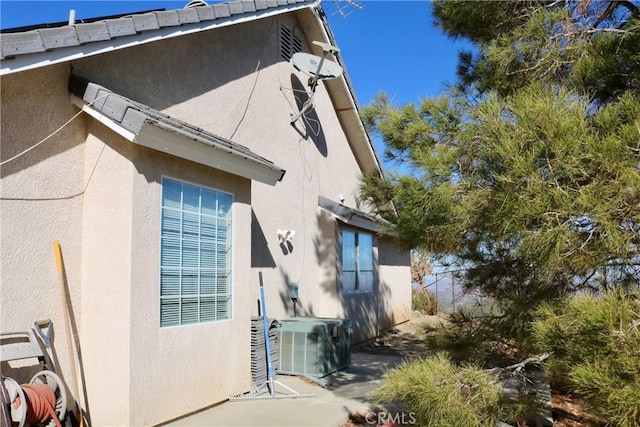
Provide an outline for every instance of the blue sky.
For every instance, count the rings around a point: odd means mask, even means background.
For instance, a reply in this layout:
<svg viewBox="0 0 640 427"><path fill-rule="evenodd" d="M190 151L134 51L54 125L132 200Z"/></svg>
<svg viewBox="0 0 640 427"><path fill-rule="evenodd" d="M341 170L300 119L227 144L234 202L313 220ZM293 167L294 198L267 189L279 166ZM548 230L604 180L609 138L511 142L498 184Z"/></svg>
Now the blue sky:
<svg viewBox="0 0 640 427"><path fill-rule="evenodd" d="M361 9L346 7L347 17L342 17L337 11L333 0L327 0L324 6L337 42L346 63L346 69L354 86L359 103L366 106L378 92L384 91L398 104L418 102L425 96L437 96L442 93L445 81L454 82L457 59L457 52L463 47L470 46L449 39L433 26L431 19L431 6L428 0L405 1L401 0L387 1L360 0ZM183 8L189 1L150 0L140 1L104 1L92 0L58 1L0 0L0 17L2 29L29 25L67 21L70 9L75 9L77 20L123 13L129 13L161 8L170 9ZM380 141L375 141L379 152L384 153Z"/></svg>
<svg viewBox="0 0 640 427"><path fill-rule="evenodd" d="M355 87L359 101L362 105L369 103L377 92L384 90L398 103L416 102L425 96L436 96L441 93L444 81L454 81L457 52L463 44L447 38L432 26L429 1L381 1L365 0L358 3L363 6L360 10L350 7L344 8L348 15L344 18L337 12L333 1L326 1L325 8L339 47L342 51L350 77ZM99 1L93 0L57 1L0 0L1 28L67 21L70 9L75 9L77 19L81 19L161 8L171 9L184 7L189 1L148 0L142 1Z"/></svg>

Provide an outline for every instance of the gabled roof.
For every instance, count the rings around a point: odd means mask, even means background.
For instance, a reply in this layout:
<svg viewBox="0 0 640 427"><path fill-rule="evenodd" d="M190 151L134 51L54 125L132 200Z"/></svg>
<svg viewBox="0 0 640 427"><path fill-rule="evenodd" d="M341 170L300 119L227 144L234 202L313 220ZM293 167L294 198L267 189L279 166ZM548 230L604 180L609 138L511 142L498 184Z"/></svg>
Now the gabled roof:
<svg viewBox="0 0 640 427"><path fill-rule="evenodd" d="M166 153L202 164L240 176L272 185L281 180L286 172L270 161L254 153L246 147L165 114L113 92L97 84L78 76L72 75L69 84L69 90L75 96L71 102L125 138L132 142Z"/></svg>
<svg viewBox="0 0 640 427"><path fill-rule="evenodd" d="M0 76L86 57L168 38L175 37L291 12L300 11L299 17L303 19L309 40L322 40L335 45L335 40L321 6L321 0L237 0L232 2L174 10L148 12L113 18L100 19L93 22L30 30L24 32L0 34ZM333 102L335 111L363 173L383 174L383 167L374 145L361 120L356 95L346 72L341 78L323 81ZM346 71L344 60L337 54L336 59ZM314 53L321 54L318 47Z"/></svg>
<svg viewBox="0 0 640 427"><path fill-rule="evenodd" d="M306 0L238 0L224 3L173 10L156 11L100 20L88 23L80 23L50 28L34 29L30 31L0 34L0 75L8 74L106 52L121 48L219 27L257 19L272 15L284 13L315 5L318 1Z"/></svg>

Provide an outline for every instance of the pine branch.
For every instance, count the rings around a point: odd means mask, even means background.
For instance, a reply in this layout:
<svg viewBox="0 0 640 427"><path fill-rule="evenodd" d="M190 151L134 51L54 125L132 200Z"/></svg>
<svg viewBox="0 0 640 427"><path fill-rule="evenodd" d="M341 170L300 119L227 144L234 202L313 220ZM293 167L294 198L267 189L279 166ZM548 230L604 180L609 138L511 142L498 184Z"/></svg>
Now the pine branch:
<svg viewBox="0 0 640 427"><path fill-rule="evenodd" d="M531 357L528 358L521 362L507 366L502 368L499 367L483 370L487 373L493 375L497 375L498 377L511 376L522 373L520 372L525 369L527 365L534 364L539 365L551 356L547 353L543 353L543 354Z"/></svg>

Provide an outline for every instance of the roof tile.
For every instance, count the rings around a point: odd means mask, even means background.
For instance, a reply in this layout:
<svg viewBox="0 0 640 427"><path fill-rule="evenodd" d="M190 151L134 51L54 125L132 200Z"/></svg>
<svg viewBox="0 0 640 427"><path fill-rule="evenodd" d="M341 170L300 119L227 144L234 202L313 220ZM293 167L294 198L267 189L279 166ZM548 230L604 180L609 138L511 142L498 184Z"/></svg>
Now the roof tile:
<svg viewBox="0 0 640 427"><path fill-rule="evenodd" d="M113 119L121 123L130 104L130 102L124 98L119 96L110 95L105 97L105 101L101 108L101 111L106 114ZM101 96L103 95L101 92Z"/></svg>
<svg viewBox="0 0 640 427"><path fill-rule="evenodd" d="M216 17L213 6L200 6L202 7L197 7L195 8L197 11L200 21L204 21L211 20L215 19Z"/></svg>
<svg viewBox="0 0 640 427"><path fill-rule="evenodd" d="M43 42L45 49L49 50L50 49L72 46L76 46L80 44L76 32L75 27L71 26L62 26L64 27L50 28L45 28L40 30L40 36Z"/></svg>
<svg viewBox="0 0 640 427"><path fill-rule="evenodd" d="M200 21L198 15L198 11L194 8L189 8L185 9L181 9L177 10L179 20L181 24L196 23Z"/></svg>
<svg viewBox="0 0 640 427"><path fill-rule="evenodd" d="M235 1L228 3L229 10L231 15L244 13L243 4L243 2L239 1Z"/></svg>
<svg viewBox="0 0 640 427"><path fill-rule="evenodd" d="M255 0L255 6L256 10L261 10L266 9L268 8L267 1L265 0Z"/></svg>
<svg viewBox="0 0 640 427"><path fill-rule="evenodd" d="M157 20L160 27L176 26L181 24L178 14L176 10L170 10L168 11L160 11L156 12Z"/></svg>
<svg viewBox="0 0 640 427"><path fill-rule="evenodd" d="M155 13L145 13L143 14L137 14L130 16L133 20L134 26L136 31L139 32L157 29L159 29L158 19Z"/></svg>
<svg viewBox="0 0 640 427"><path fill-rule="evenodd" d="M15 33L8 33L0 35L0 42L3 57L9 57L17 55L40 52L45 52L45 47L38 31L27 31L29 32Z"/></svg>
<svg viewBox="0 0 640 427"><path fill-rule="evenodd" d="M231 16L230 15L229 6L228 4L214 4L213 7L215 14L216 18L227 17Z"/></svg>
<svg viewBox="0 0 640 427"><path fill-rule="evenodd" d="M255 12L256 10L256 6L254 1L252 0L241 0L242 8L243 8L243 12Z"/></svg>
<svg viewBox="0 0 640 427"><path fill-rule="evenodd" d="M105 21L100 21L96 22L90 23L85 23L75 24L76 31L78 40L81 44L103 40L109 40L110 38L109 30Z"/></svg>
<svg viewBox="0 0 640 427"><path fill-rule="evenodd" d="M133 20L130 16L126 18L122 18L112 19L105 20L109 33L111 37L116 37L136 34L136 31Z"/></svg>

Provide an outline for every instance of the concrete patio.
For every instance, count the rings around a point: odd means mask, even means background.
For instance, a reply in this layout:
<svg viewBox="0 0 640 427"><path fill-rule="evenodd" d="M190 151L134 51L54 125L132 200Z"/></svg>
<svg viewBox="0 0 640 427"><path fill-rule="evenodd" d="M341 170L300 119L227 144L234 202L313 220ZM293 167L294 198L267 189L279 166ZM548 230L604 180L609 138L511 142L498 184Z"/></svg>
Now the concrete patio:
<svg viewBox="0 0 640 427"><path fill-rule="evenodd" d="M300 394L314 394L314 397L283 398L269 399L265 398L246 400L229 401L165 425L170 426L217 426L270 427L336 427L346 424L350 414L360 413L365 414L370 412L372 420L376 418L368 398L373 390L380 385L384 372L402 362L404 357L400 355L377 354L353 352L351 366L322 378L326 388L304 378L284 375L278 375L276 380ZM276 386L276 392L289 393L286 389Z"/></svg>

